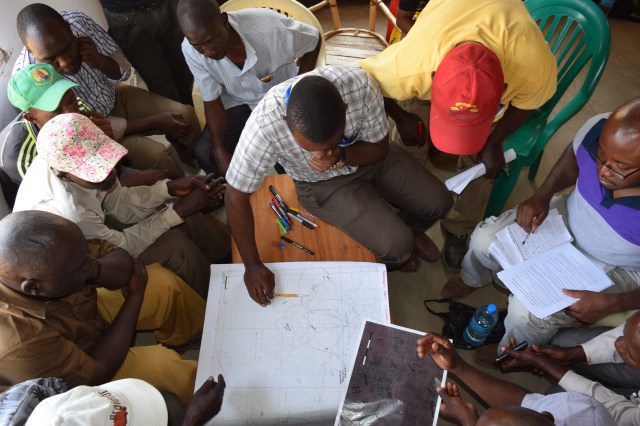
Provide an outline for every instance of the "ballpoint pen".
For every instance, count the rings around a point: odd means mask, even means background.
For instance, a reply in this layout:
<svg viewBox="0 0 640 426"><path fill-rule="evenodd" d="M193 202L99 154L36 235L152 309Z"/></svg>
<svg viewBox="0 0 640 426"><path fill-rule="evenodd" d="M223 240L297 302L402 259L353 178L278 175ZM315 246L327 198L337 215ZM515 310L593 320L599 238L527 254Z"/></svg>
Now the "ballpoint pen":
<svg viewBox="0 0 640 426"><path fill-rule="evenodd" d="M537 217L538 216L535 216L532 221L532 225L531 230L525 237L522 242L522 245L524 245L526 241L529 237L530 235L534 233L535 229L534 225L533 227L533 221L534 223Z"/></svg>

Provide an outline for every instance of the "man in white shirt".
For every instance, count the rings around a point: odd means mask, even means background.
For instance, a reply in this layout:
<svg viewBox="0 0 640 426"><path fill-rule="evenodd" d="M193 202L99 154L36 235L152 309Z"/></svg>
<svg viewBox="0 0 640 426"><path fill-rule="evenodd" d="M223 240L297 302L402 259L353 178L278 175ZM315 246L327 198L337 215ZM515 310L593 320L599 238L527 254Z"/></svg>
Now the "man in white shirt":
<svg viewBox="0 0 640 426"><path fill-rule="evenodd" d="M436 389L442 398L441 414L461 425L552 425L563 426L576 425L611 426L616 424L605 406L592 397L579 392L566 392L544 396L540 394L531 393L520 385L494 377L467 363L458 353L449 339L432 331L417 341L417 355L421 360L428 354L440 368L447 370L467 386L490 407L480 418L474 406L462 400L455 384L449 382L441 389Z"/></svg>
<svg viewBox="0 0 640 426"><path fill-rule="evenodd" d="M179 4L177 13L179 22L185 37L181 48L202 94L207 125L198 145L198 158L205 171L210 166L212 156L219 172L226 174L231 157L246 122L251 112L269 89L288 79L313 69L317 59L321 41L319 32L311 26L294 20L284 15L265 8L247 9L235 12L221 13L216 3L211 0L182 0ZM299 68L294 62L299 58Z"/></svg>
<svg viewBox="0 0 640 426"><path fill-rule="evenodd" d="M86 238L106 240L132 253L138 253L145 264L159 262L182 278L203 297L207 298L211 263L224 259L230 251L229 235L212 216L199 214L203 210L219 207L224 188L220 179L213 181L211 175L204 177L186 177L173 180L164 179L150 186L122 187L115 174L115 164L128 152L125 148L109 138L85 116L73 113L58 115L47 122L39 132L37 144L38 155L25 175L17 195L14 211L29 210L43 210L60 215L79 225ZM109 227L106 223L108 216L127 226L122 230Z"/></svg>
<svg viewBox="0 0 640 426"><path fill-rule="evenodd" d="M636 312L622 325L579 346L568 348L562 348L551 345L533 345L531 350L520 352L513 351L508 347L502 349L515 360L504 364L505 369L527 366L543 372L567 391L580 392L591 396L604 405L619 425L640 425L640 407L638 399L629 399L610 390L601 383L589 379L571 370L570 365L577 362L593 364L611 362L624 362L627 366L636 371L635 376L640 369L640 312Z"/></svg>

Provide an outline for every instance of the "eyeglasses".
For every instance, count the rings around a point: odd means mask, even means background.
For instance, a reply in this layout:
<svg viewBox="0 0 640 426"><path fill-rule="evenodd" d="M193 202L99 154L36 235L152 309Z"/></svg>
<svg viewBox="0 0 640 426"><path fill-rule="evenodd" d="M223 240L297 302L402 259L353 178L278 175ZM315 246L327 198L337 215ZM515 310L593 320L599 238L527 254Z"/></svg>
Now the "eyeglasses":
<svg viewBox="0 0 640 426"><path fill-rule="evenodd" d="M599 143L599 140L596 139L587 149L592 158L600 165L608 169L611 174L618 179L623 180L634 174L640 170L640 167L624 175L616 171L608 164L609 162L608 160L604 160L600 158L599 153L601 150Z"/></svg>

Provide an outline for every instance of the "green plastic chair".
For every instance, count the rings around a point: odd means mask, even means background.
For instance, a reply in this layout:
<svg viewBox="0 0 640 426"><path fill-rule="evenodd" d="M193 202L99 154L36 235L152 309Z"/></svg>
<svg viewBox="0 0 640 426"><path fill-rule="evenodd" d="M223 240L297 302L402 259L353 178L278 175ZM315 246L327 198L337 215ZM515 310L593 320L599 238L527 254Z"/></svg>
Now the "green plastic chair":
<svg viewBox="0 0 640 426"><path fill-rule="evenodd" d="M540 108L535 110L529 120L519 129L506 139L504 149L513 148L517 154L516 159L509 164L509 174L501 173L496 179L485 210L485 217L496 216L500 214L516 183L523 167L530 167L528 177L531 181L535 179L545 146L556 131L582 108L591 96L601 77L609 56L610 46L610 32L606 17L594 2L587 0L526 0L525 4L533 18L537 23L557 60L558 70L558 79L557 90L553 97ZM588 64L588 69L582 85L577 93L553 118L549 119L551 113L579 72Z"/></svg>

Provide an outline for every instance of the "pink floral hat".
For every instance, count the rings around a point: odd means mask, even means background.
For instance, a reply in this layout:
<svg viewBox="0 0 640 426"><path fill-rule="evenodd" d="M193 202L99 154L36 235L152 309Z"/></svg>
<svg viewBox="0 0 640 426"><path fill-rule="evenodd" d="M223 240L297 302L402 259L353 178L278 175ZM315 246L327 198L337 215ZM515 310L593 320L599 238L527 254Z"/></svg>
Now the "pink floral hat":
<svg viewBox="0 0 640 426"><path fill-rule="evenodd" d="M120 159L128 153L127 149L111 139L86 116L75 113L57 115L47 122L40 131L37 138L37 151L53 169L72 174L81 179L94 183L102 182L108 176Z"/></svg>

